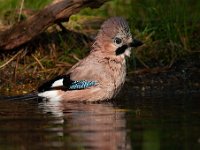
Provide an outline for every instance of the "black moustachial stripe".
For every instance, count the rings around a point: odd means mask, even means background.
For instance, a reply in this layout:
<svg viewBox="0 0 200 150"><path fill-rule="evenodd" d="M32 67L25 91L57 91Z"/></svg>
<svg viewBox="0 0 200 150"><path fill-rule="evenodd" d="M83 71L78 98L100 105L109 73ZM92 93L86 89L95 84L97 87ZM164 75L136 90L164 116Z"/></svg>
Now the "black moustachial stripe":
<svg viewBox="0 0 200 150"><path fill-rule="evenodd" d="M122 45L121 47L117 48L115 52L116 52L116 56L117 55L123 54L128 47L128 45Z"/></svg>
<svg viewBox="0 0 200 150"><path fill-rule="evenodd" d="M115 55L120 55L124 53L125 52L127 48L132 47L136 48L137 47L141 46L143 43L141 41L134 39L133 40L131 43L120 46L122 47L117 48L115 52L117 54Z"/></svg>

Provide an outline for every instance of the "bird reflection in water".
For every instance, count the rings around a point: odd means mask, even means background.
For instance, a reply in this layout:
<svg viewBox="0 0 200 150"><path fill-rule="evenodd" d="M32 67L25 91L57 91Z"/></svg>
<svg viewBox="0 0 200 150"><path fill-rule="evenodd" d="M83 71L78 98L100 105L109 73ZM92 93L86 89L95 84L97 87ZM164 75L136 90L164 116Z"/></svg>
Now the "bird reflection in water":
<svg viewBox="0 0 200 150"><path fill-rule="evenodd" d="M43 108L44 112L49 112L58 119L57 121L61 123L62 129L58 130L57 135L63 136L62 141L62 146L69 148L69 147L73 148L96 149L110 150L121 149L131 149L130 140L128 136L125 117L125 110L116 108L110 103L67 103L57 102L59 103L46 102L41 105Z"/></svg>

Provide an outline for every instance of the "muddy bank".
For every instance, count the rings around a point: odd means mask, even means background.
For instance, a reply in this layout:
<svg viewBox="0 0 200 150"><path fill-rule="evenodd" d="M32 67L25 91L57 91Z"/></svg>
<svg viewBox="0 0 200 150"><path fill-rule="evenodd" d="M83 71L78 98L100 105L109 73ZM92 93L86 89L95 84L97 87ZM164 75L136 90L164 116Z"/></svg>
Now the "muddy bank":
<svg viewBox="0 0 200 150"><path fill-rule="evenodd" d="M200 92L200 56L196 55L197 56L191 56L183 61L177 61L171 68L163 67L157 67L149 69L140 68L136 68L136 70L130 71L128 73L125 86L124 86L123 90L131 94L138 95L146 95L158 93L162 94L169 93L177 94L184 93L196 92ZM49 78L50 78L59 74L59 70L50 76L48 72L45 73L41 72L22 72L20 75L19 73L15 76L12 65L0 71L0 83L1 93L8 95L24 94L33 91L39 85ZM67 70L68 66L64 69Z"/></svg>
<svg viewBox="0 0 200 150"><path fill-rule="evenodd" d="M139 69L129 73L128 75L126 84L124 88L126 91L134 93L137 95L142 95L161 94L165 94L169 93L173 94L192 93L200 92L200 57L198 56L193 56L183 61L179 61L174 64L171 68L160 68L160 67L152 69Z"/></svg>

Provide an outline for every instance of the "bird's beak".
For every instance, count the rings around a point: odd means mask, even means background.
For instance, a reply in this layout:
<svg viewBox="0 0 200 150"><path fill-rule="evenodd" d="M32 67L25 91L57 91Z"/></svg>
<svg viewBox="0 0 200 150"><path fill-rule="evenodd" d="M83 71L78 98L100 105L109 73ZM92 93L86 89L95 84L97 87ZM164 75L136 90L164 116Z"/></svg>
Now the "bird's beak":
<svg viewBox="0 0 200 150"><path fill-rule="evenodd" d="M129 47L134 47L135 48L140 46L143 45L143 42L140 41L136 39L132 39L134 40L129 44Z"/></svg>

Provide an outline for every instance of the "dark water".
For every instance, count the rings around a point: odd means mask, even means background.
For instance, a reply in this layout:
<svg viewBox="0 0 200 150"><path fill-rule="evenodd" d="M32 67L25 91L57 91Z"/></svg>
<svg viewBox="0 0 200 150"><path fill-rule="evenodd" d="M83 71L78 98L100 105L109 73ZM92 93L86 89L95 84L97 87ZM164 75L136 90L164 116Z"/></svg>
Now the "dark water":
<svg viewBox="0 0 200 150"><path fill-rule="evenodd" d="M160 149L173 150L175 149L180 150L200 150L200 94L175 95L147 96L134 97L133 95L128 95L124 94L114 102L96 103L96 104L47 102L27 101L0 101L0 149L4 150L49 149L61 149L78 150L89 149L93 150L97 149L104 150L126 149L147 150L156 150Z"/></svg>

